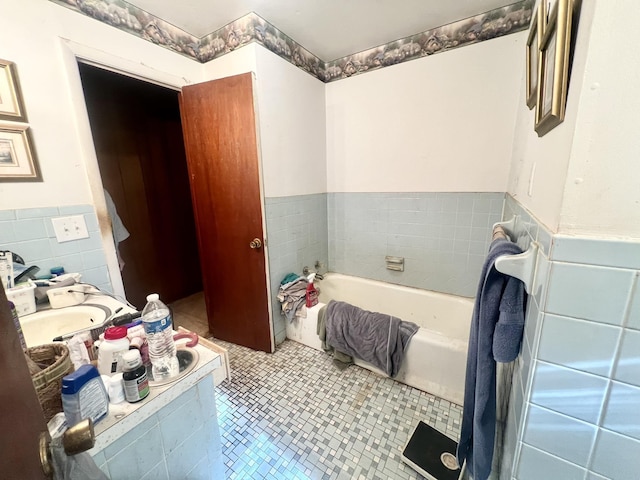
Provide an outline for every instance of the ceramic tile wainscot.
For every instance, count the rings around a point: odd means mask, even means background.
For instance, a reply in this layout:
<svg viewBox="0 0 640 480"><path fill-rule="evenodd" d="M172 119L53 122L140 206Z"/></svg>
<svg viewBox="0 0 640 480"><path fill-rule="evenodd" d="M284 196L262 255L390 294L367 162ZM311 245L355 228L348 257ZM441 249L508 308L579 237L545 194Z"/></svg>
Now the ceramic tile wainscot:
<svg viewBox="0 0 640 480"><path fill-rule="evenodd" d="M522 352L517 363L512 412L505 450L508 460L499 480L577 479L582 480L625 480L640 478L640 416L637 411L640 400L640 262L640 241L595 238L549 234L543 225L510 196L506 197L504 219L516 216L515 237L525 247L531 240L539 243L538 265L532 298L528 308Z"/></svg>
<svg viewBox="0 0 640 480"><path fill-rule="evenodd" d="M184 377L169 385L152 387L150 395L145 401L135 404L124 403L110 406L109 416L95 426L96 444L90 452L96 463L110 478L124 480L170 479L175 480L188 478L209 479L225 478L215 399L213 371L221 366L221 360L219 355L201 346L195 346L201 358L196 368Z"/></svg>
<svg viewBox="0 0 640 480"><path fill-rule="evenodd" d="M40 273L47 273L52 267L63 266L66 272L77 272L82 274L82 282L98 286L101 290L111 292L112 288L107 266L107 262L102 243L97 215L92 205L72 205L68 206L6 210L0 210L0 250L9 250L20 255L28 265L37 265L40 269ZM90 237L61 243L57 241L52 222L54 218L71 215L83 215Z"/></svg>

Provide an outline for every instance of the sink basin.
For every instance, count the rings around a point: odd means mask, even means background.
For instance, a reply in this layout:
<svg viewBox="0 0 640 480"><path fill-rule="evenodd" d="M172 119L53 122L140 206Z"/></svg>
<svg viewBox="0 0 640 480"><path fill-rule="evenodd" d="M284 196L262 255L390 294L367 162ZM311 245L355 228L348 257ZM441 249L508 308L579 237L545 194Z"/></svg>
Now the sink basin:
<svg viewBox="0 0 640 480"><path fill-rule="evenodd" d="M150 364L147 368L147 374L150 386L161 386L175 381L183 377L195 368L199 360L199 353L194 349L182 345L177 346L176 353L179 363L179 373L177 376L167 379L156 381L153 378L152 366L151 368Z"/></svg>
<svg viewBox="0 0 640 480"><path fill-rule="evenodd" d="M102 305L92 304L83 304L81 305L40 311L21 317L20 322L27 346L30 347L50 343L56 337L82 330L94 328L100 326L111 313L110 309Z"/></svg>

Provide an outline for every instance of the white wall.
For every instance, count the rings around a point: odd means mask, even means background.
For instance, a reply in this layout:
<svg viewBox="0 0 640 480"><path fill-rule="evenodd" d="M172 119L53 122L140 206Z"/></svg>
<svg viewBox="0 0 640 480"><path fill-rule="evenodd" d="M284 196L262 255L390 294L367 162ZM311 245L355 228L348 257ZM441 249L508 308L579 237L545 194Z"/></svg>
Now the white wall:
<svg viewBox="0 0 640 480"><path fill-rule="evenodd" d="M529 110L525 102L525 64L523 60L519 69L520 81L520 93L517 100L517 116L514 135L510 174L507 191L553 232L558 231L560 214L575 130L579 113L580 97L583 81L582 74L586 60L592 13L590 9L591 5L585 5L582 10L568 94L565 121L540 138L534 130L535 122L535 109ZM594 2L582 2L589 4Z"/></svg>
<svg viewBox="0 0 640 480"><path fill-rule="evenodd" d="M265 197L279 197L326 192L325 87L323 83L258 44L250 44L204 65L206 81L253 71L257 77L255 86L264 193Z"/></svg>
<svg viewBox="0 0 640 480"><path fill-rule="evenodd" d="M257 84L260 119L260 133L265 193L265 197L276 197L322 193L327 191L326 156L325 84L259 45L256 49L257 59Z"/></svg>
<svg viewBox="0 0 640 480"><path fill-rule="evenodd" d="M206 81L218 79L249 72L256 72L257 68L256 63L256 44L250 44L239 49L229 53L219 58L204 64L203 67L203 80Z"/></svg>
<svg viewBox="0 0 640 480"><path fill-rule="evenodd" d="M177 82L200 81L203 67L196 62L45 0L0 0L0 58L16 62L36 150L44 179L44 183L0 183L0 208L9 209L94 203L89 183L87 164L92 153L85 150L87 144L92 145L90 131L86 130L86 112L81 86L78 81L77 69L68 71L76 66L69 63L70 49L77 48L111 61L115 67L125 70L135 68L153 75L155 71L161 79L173 78Z"/></svg>
<svg viewBox="0 0 640 480"><path fill-rule="evenodd" d="M539 139L534 131L534 111L529 111L524 104L524 78L522 81L508 192L554 232L595 236L640 238L640 169L638 158L640 143L636 127L640 105L640 94L637 87L640 82L640 59L624 47L633 44L635 28L632 12L640 10L637 2L626 0L622 2L582 2L564 122ZM535 164L535 176L531 181L531 172ZM620 10L628 13L619 16Z"/></svg>
<svg viewBox="0 0 640 480"><path fill-rule="evenodd" d="M635 0L622 0L618 2L587 2L595 12L583 12L580 29L585 18L584 13L592 14L593 20L588 47L588 57L584 71L584 85L581 96L578 117L560 217L560 233L589 234L640 238L640 134L638 130L640 114L640 57L637 53L635 35L640 7Z"/></svg>
<svg viewBox="0 0 640 480"><path fill-rule="evenodd" d="M510 158L521 72L520 65L524 64L524 47L527 33L523 32L499 38L327 84L327 151L328 191L333 192L500 192L506 190Z"/></svg>

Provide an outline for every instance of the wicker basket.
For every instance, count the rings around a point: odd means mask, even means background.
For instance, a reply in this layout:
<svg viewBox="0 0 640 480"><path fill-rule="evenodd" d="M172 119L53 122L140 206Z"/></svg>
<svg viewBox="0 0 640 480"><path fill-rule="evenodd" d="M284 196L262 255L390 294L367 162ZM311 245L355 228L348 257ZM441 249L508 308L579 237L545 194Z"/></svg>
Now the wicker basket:
<svg viewBox="0 0 640 480"><path fill-rule="evenodd" d="M62 411L62 403L61 394L62 378L73 371L73 366L70 359L68 348L63 343L52 343L29 348L24 353L43 370L31 375L41 405L43 410L44 416L47 422L56 414Z"/></svg>

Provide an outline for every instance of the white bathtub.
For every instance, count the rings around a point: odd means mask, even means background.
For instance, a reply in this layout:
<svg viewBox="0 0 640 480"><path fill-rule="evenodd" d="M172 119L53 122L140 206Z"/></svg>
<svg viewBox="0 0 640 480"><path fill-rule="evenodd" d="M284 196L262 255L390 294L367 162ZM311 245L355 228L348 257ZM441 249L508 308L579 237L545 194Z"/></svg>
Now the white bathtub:
<svg viewBox="0 0 640 480"><path fill-rule="evenodd" d="M317 311L331 299L346 302L367 310L389 314L417 324L421 327L409 343L401 369L395 379L401 382L458 404L463 404L465 372L468 340L474 300L461 297L334 273L328 273L317 285L320 289L320 304L308 310L307 319L299 319L287 324L287 337L321 351L321 343L316 333ZM382 371L363 361L357 359L355 363L383 375Z"/></svg>

